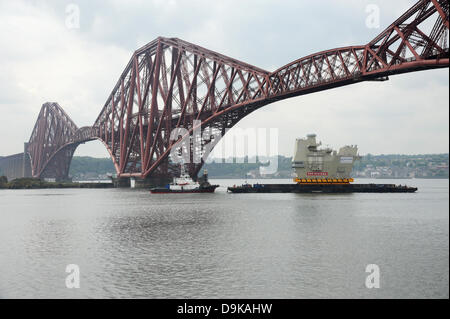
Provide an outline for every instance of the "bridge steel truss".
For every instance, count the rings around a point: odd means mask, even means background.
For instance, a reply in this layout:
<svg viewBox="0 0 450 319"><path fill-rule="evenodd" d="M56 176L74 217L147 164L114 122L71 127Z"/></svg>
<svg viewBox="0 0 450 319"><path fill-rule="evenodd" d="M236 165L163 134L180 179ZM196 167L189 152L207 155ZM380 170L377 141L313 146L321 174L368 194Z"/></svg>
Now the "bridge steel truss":
<svg viewBox="0 0 450 319"><path fill-rule="evenodd" d="M79 129L76 125L57 103L45 103L42 107L28 143L27 150L31 163L31 173L33 177L46 178L54 178L58 180L63 180L68 178L68 174L72 157L79 144L95 139L95 130L90 127L84 127Z"/></svg>
<svg viewBox="0 0 450 319"><path fill-rule="evenodd" d="M324 51L301 58L271 72L262 69L179 39L159 37L135 52L108 98L93 126L79 129L56 103L44 104L30 140L28 150L31 159L33 176L38 177L54 175L67 176L68 168L74 151L79 144L89 140L98 139L104 143L114 163L118 176L125 177L172 176L177 173L177 167L169 160L171 151L181 146L180 141L187 141L192 150L188 170L191 176L195 177L203 164L203 160L195 162L215 144L226 131L247 115L263 106L283 99L364 81L385 80L391 75L423 70L449 67L449 2L442 0L420 0L399 18L370 42L364 45L339 48ZM203 138L192 133L199 129ZM173 131L177 132L175 139L170 138Z"/></svg>

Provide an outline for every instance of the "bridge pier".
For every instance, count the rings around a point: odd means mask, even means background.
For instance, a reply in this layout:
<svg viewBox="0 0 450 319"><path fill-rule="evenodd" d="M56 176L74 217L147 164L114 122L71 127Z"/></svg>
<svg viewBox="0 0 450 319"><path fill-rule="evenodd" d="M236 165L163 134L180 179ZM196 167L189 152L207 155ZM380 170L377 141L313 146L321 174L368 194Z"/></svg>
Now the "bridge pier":
<svg viewBox="0 0 450 319"><path fill-rule="evenodd" d="M130 178L128 177L120 177L116 178L112 178L112 181L115 188L129 188L130 186Z"/></svg>
<svg viewBox="0 0 450 319"><path fill-rule="evenodd" d="M30 157L28 153L28 147L29 143L27 142L24 143L23 164L23 168L22 176L26 178L31 177L32 177L32 173L31 162Z"/></svg>
<svg viewBox="0 0 450 319"><path fill-rule="evenodd" d="M19 178L31 177L31 163L30 158L27 152L27 147L28 143L24 143L24 152L9 156L0 158L0 176L5 175L9 181Z"/></svg>
<svg viewBox="0 0 450 319"><path fill-rule="evenodd" d="M70 182L72 181L69 175L69 171L71 162L76 149L80 143L76 143L67 146L57 152L50 160L40 174L39 178L46 180L60 182Z"/></svg>
<svg viewBox="0 0 450 319"><path fill-rule="evenodd" d="M153 176L153 177L142 178L136 177L125 177L113 178L113 183L115 188L127 188L144 189L148 189L154 187L158 187L163 186L173 181L171 177L157 176L158 177Z"/></svg>
<svg viewBox="0 0 450 319"><path fill-rule="evenodd" d="M131 183L131 188L142 189L148 189L150 188L163 186L171 182L172 182L172 178L163 176L158 176L156 177L148 177L143 179L141 178L132 178Z"/></svg>

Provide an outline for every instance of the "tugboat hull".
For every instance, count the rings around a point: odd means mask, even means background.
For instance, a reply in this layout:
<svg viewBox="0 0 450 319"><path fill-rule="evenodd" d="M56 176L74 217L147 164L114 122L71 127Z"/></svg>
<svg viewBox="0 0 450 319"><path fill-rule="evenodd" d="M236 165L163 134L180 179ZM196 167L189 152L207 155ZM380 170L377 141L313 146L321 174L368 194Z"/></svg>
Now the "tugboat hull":
<svg viewBox="0 0 450 319"><path fill-rule="evenodd" d="M154 194L158 194L177 193L175 194L184 193L213 193L219 185L211 185L208 181L208 177L207 170L204 170L204 175L198 178L198 182L194 182L190 177L190 176L186 174L184 170L184 166L182 164L180 178L175 178L173 183L169 184L165 187L154 188L150 189L150 193Z"/></svg>
<svg viewBox="0 0 450 319"><path fill-rule="evenodd" d="M213 193L218 186L219 188L219 185L212 185L210 186L201 188L187 189L177 189L159 188L155 188L150 190L150 193L155 194L179 193Z"/></svg>

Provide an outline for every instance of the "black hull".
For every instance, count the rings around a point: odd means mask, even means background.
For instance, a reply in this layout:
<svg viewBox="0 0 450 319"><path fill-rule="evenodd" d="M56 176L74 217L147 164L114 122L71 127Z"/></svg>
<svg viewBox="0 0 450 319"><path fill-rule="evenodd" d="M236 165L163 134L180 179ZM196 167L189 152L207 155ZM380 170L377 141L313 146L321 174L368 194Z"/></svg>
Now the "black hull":
<svg viewBox="0 0 450 319"><path fill-rule="evenodd" d="M228 191L234 193L412 193L417 191L416 187L401 186L392 184L259 184L252 186L248 186L228 187Z"/></svg>
<svg viewBox="0 0 450 319"><path fill-rule="evenodd" d="M213 193L218 186L219 188L219 185L212 185L207 187L197 188L189 190L173 190L165 188L154 188L149 191L153 194L164 194L173 193L177 194L182 193Z"/></svg>

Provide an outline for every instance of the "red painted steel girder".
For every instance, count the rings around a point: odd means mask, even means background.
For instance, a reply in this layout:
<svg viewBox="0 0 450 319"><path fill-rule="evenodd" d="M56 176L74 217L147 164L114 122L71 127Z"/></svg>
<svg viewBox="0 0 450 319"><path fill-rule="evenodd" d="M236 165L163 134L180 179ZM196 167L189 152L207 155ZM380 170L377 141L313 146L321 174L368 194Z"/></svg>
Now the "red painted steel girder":
<svg viewBox="0 0 450 319"><path fill-rule="evenodd" d="M167 175L172 166L166 161L165 165L158 165L167 158L166 154L173 147L169 139L172 130L178 128L193 129L194 120L203 121L215 113L219 112L236 103L243 103L251 99L264 96L262 88L268 78L269 72L178 39L159 38L144 47L136 51L109 98L94 125L100 133L99 137L106 145L121 176L146 176L159 168L158 175ZM214 124L214 130L221 132L225 126L217 121Z"/></svg>
<svg viewBox="0 0 450 319"><path fill-rule="evenodd" d="M96 133L91 127L83 128L79 129L71 119L57 103L45 103L42 107L28 143L27 150L30 157L33 177L49 177L61 180L67 179L71 160L76 147L80 144L90 140L95 139Z"/></svg>
<svg viewBox="0 0 450 319"><path fill-rule="evenodd" d="M319 52L294 61L273 72L267 71L179 39L159 37L134 53L91 129L86 129L85 140L96 138L104 143L112 158L119 176L136 176L140 177L173 175L176 169L169 159L170 152L177 144L169 139L173 129L186 129L182 135L193 145L197 137L191 133L201 124L201 132L213 136L214 144L218 142L218 135L258 108L278 100L369 80L384 79L390 75L437 68L449 67L448 31L449 2L442 0L420 0L398 19L366 45L345 47ZM75 137L76 127L68 121L68 117L57 116L64 124L54 127L60 132L56 136L46 133L56 123L41 119L47 116L41 114L30 141L34 176L41 174L57 152L83 141L83 136ZM201 157L205 152L207 141L202 141L201 147L194 149L190 159ZM194 177L202 165L201 163L189 164L189 173Z"/></svg>
<svg viewBox="0 0 450 319"><path fill-rule="evenodd" d="M340 48L319 52L292 62L271 74L269 84L271 82L270 95L282 100L286 95L291 96L299 95L362 81L386 77L390 75L435 68L449 67L448 36L448 23L449 5L448 1L425 1L418 2L374 39L366 45Z"/></svg>

